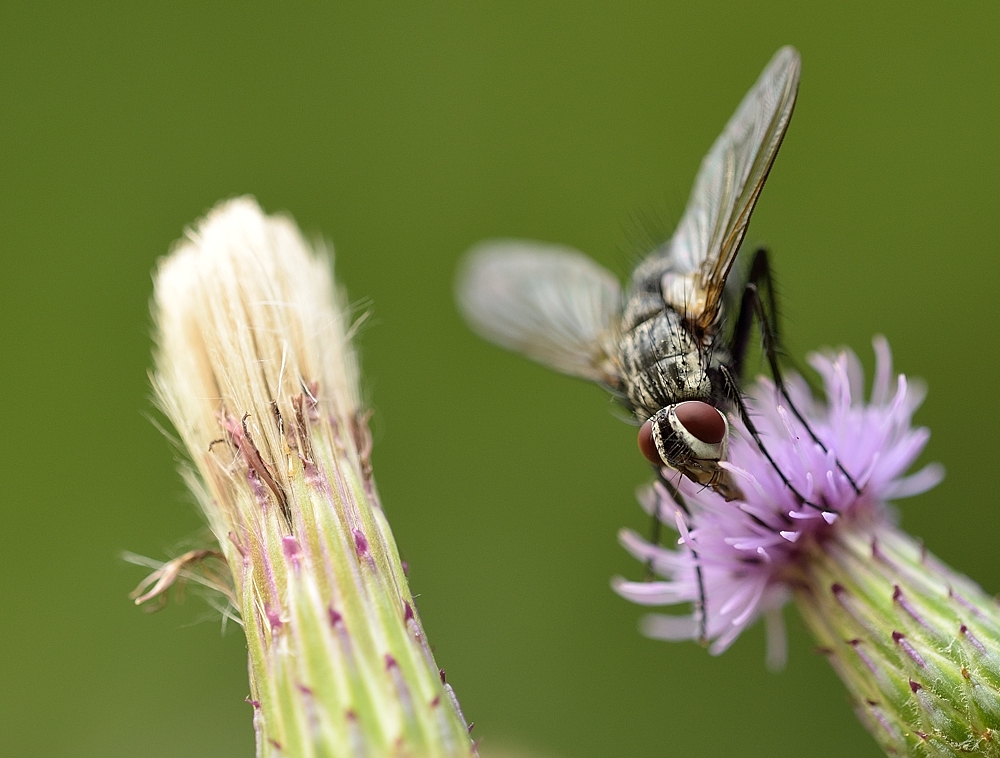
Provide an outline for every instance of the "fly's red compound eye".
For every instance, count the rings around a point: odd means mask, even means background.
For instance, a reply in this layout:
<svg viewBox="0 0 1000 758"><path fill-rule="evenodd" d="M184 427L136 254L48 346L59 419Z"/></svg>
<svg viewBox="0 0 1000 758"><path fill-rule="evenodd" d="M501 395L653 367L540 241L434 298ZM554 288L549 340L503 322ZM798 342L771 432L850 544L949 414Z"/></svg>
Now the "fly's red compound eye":
<svg viewBox="0 0 1000 758"><path fill-rule="evenodd" d="M638 434L638 446L644 457L657 467L663 466L664 464L657 451L653 437L653 422L651 419L644 422L640 428Z"/></svg>
<svg viewBox="0 0 1000 758"><path fill-rule="evenodd" d="M677 419L686 430L693 436L706 444L715 445L723 441L726 433L726 422L720 411L708 404L700 401L687 401L676 406L674 412ZM642 445L640 430L640 448Z"/></svg>

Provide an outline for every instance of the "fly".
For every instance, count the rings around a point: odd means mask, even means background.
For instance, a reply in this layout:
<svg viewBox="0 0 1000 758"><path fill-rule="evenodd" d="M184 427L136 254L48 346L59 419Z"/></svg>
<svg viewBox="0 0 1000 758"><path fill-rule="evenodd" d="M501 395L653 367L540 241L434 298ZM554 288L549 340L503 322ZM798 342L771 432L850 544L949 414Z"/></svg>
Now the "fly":
<svg viewBox="0 0 1000 758"><path fill-rule="evenodd" d="M672 239L650 253L635 269L623 291L616 277L585 255L567 248L527 241L501 240L480 243L468 253L457 287L458 304L471 327L483 337L564 373L597 382L613 392L635 417L640 426L638 446L684 511L684 504L663 473L664 465L732 501L742 495L730 472L719 464L726 458L729 427L726 411L736 412L765 455L771 459L747 413L738 385L753 323L757 322L775 383L787 400L779 368L775 300L766 250L757 250L747 265L734 266L753 211L792 117L799 82L800 56L793 47L783 47L772 58L702 162L688 204ZM782 479L802 503L821 509L800 494L771 460ZM789 399L788 406L803 423L816 443L823 446Z"/></svg>

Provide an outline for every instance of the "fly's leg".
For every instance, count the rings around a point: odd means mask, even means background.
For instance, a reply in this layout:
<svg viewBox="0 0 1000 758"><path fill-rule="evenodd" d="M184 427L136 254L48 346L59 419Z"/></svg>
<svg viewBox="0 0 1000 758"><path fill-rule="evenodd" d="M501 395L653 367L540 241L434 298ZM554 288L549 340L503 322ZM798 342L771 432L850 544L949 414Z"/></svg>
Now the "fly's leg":
<svg viewBox="0 0 1000 758"><path fill-rule="evenodd" d="M827 509L805 498L788 479L769 453L750 417L735 377L731 370L723 365L720 370L724 378L728 395L732 399L743 422L757 446L777 473L784 484L800 502L805 505L821 511L826 511Z"/></svg>
<svg viewBox="0 0 1000 758"><path fill-rule="evenodd" d="M766 249L760 247L755 254L750 270L748 283L744 291L739 314L733 336L733 365L737 376L741 376L750 334L750 329L755 315L760 329L765 354L777 389L785 399L794 416L804 427L812 440L827 454L829 450L818 437L795 405L787 391L778 361L780 342L778 331L776 297L771 270ZM857 495L860 495L860 489L854 479L837 459L836 466L846 478ZM761 286L767 294L767 308L761 296Z"/></svg>
<svg viewBox="0 0 1000 758"><path fill-rule="evenodd" d="M707 641L707 602L702 567L696 550L690 541L688 545L694 564L698 594L698 598L694 612L698 629L698 643L704 645ZM656 468L656 475L659 482L681 512L689 530L691 529L691 512L684 499L674 484L669 481L663 474L662 469ZM660 516L659 500L652 513L650 544L659 545L662 531L662 523ZM651 581L654 575L652 558L646 565L646 581Z"/></svg>
<svg viewBox="0 0 1000 758"><path fill-rule="evenodd" d="M744 292L732 340L732 358L736 376L742 376L754 314L759 316L762 334L766 329L769 333L765 340L765 350L768 341L775 347L780 344L778 325L776 293L766 248L757 248L748 275L746 288ZM757 294L756 301L760 300L759 289L763 284L768 301L768 312L759 311L749 302L747 293L752 287Z"/></svg>

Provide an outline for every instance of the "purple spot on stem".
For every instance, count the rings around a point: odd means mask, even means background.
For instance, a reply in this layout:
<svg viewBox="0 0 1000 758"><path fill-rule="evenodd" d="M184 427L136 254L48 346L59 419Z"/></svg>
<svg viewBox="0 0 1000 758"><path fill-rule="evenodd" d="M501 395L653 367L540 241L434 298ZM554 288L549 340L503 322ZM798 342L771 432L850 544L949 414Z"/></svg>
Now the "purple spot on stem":
<svg viewBox="0 0 1000 758"><path fill-rule="evenodd" d="M352 530L355 542L356 550L359 556L366 556L368 553L368 540L360 529L354 529Z"/></svg>
<svg viewBox="0 0 1000 758"><path fill-rule="evenodd" d="M977 607L951 588L949 588L949 597L955 600L972 614L978 617L982 617L982 613Z"/></svg>
<svg viewBox="0 0 1000 758"><path fill-rule="evenodd" d="M435 695L435 696L430 703L430 707L432 708L436 708L440 706L440 697L439 695Z"/></svg>
<svg viewBox="0 0 1000 758"><path fill-rule="evenodd" d="M270 624L273 633L279 630L283 627L283 622L281 621L280 614L269 606L266 610L266 615Z"/></svg>
<svg viewBox="0 0 1000 758"><path fill-rule="evenodd" d="M386 670L395 689L397 698L399 703L402 708L406 718L410 719L414 717L414 706L412 697L404 677L396 659L392 655L388 653L384 655Z"/></svg>
<svg viewBox="0 0 1000 758"><path fill-rule="evenodd" d="M871 670L873 674L878 674L877 666L867 653L862 647L862 643L860 639L854 639L849 641L849 643L863 663Z"/></svg>
<svg viewBox="0 0 1000 758"><path fill-rule="evenodd" d="M983 644L967 629L966 625L962 624L960 630L963 635L981 654L986 655L987 652Z"/></svg>
<svg viewBox="0 0 1000 758"><path fill-rule="evenodd" d="M404 560L405 561L401 561L402 568L404 575L404 576L408 577L409 571L409 567L408 562Z"/></svg>
<svg viewBox="0 0 1000 758"><path fill-rule="evenodd" d="M290 561L295 569L298 570L302 552L300 544L294 536L286 536L282 538L282 548L286 559Z"/></svg>
<svg viewBox="0 0 1000 758"><path fill-rule="evenodd" d="M257 700L251 699L250 696L247 696L246 701L247 703L251 704L254 709L260 709L260 702Z"/></svg>
<svg viewBox="0 0 1000 758"><path fill-rule="evenodd" d="M343 624L343 619L342 615L331 606L328 609L328 616L330 624L335 628Z"/></svg>
<svg viewBox="0 0 1000 758"><path fill-rule="evenodd" d="M911 690L914 694L923 688L921 684L910 679L909 684Z"/></svg>
<svg viewBox="0 0 1000 758"><path fill-rule="evenodd" d="M892 634L892 639L913 661L917 665L922 668L926 667L926 663L920 655L906 639L902 633L895 631Z"/></svg>
<svg viewBox="0 0 1000 758"><path fill-rule="evenodd" d="M898 585L894 585L893 600L897 604L919 624L926 629L930 629L930 626L925 622L905 596Z"/></svg>
<svg viewBox="0 0 1000 758"><path fill-rule="evenodd" d="M318 468L314 462L308 458L300 454L299 458L303 465L304 474L307 481L314 486L323 483L323 479Z"/></svg>
<svg viewBox="0 0 1000 758"><path fill-rule="evenodd" d="M442 683L442 684L446 684L446 675L444 669L439 669L439 676Z"/></svg>
<svg viewBox="0 0 1000 758"><path fill-rule="evenodd" d="M898 731L889 719L884 714L877 701L869 700L865 700L873 717L877 720L879 724L885 731L885 732L897 740L900 736Z"/></svg>
<svg viewBox="0 0 1000 758"><path fill-rule="evenodd" d="M265 513L267 512L268 498L266 487L252 467L247 469L247 478L255 497L258 504Z"/></svg>
<svg viewBox="0 0 1000 758"><path fill-rule="evenodd" d="M406 622L413 621L414 617L413 611L411 606L408 601L404 601L404 621Z"/></svg>

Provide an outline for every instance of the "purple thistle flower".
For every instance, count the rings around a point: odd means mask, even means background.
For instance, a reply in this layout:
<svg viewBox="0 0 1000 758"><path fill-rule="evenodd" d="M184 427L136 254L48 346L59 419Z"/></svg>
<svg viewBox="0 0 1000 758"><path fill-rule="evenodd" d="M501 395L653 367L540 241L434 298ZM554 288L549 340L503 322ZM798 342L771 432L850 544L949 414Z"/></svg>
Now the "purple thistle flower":
<svg viewBox="0 0 1000 758"><path fill-rule="evenodd" d="M699 602L699 589L695 569L700 563L705 590L705 631L713 654L722 653L749 626L763 615L779 611L789 598L808 548L845 529L870 528L893 519L887 500L920 493L939 483L944 472L934 464L909 477L903 475L929 439L928 429L910 427L912 415L924 397L923 388L908 382L904 376L892 377L891 354L885 339L875 339L876 373L870 404L863 403L863 375L856 355L845 351L835 356L812 355L810 362L822 378L829 405L815 402L805 381L798 374L788 377L788 393L828 449L824 453L789 411L770 380L761 379L750 391L746 402L765 444L780 469L803 497L822 507L799 503L737 418L730 420L735 431L726 466L744 493L743 501L731 502L683 477L671 477L692 510L689 521L659 483L640 497L649 514L658 507L661 521L676 525L681 536L676 550L651 544L631 530L622 530L621 541L628 551L651 566L666 581L638 582L616 580L615 589L625 598L647 606ZM693 614L685 616L653 615L644 620L643 631L650 637L665 639L697 638L699 622ZM784 657L783 632L776 612L769 628L769 661L778 666ZM836 464L838 460L862 490L859 496Z"/></svg>
<svg viewBox="0 0 1000 758"><path fill-rule="evenodd" d="M783 481L737 418L731 421L734 431L725 465L741 489L743 500L730 501L677 475L670 476L691 513L686 516L660 483L639 495L644 508L678 529L676 548L652 544L631 530L622 530L621 542L632 555L650 566L661 579L644 583L615 579L614 590L629 600L649 606L689 604L695 609L687 615L654 614L643 619L643 632L650 637L671 640L707 638L712 654L722 653L761 615L768 619L768 662L773 668L784 664L785 640L780 611L794 597L806 622L850 692L860 719L889 754L915 755L1000 754L1000 606L972 581L945 566L896 526L895 511L888 501L925 492L942 480L943 469L934 463L909 476L905 473L929 441L928 429L911 427L912 415L924 398L923 387L893 373L887 341L875 339L876 371L869 402L863 401L864 377L855 354L813 355L809 361L822 378L827 401L816 401L801 376L788 377L789 394L827 450L816 444L769 380L761 379L748 391L747 404L765 446L791 484L808 502L803 504ZM856 491L838 463L851 475L861 492Z"/></svg>

